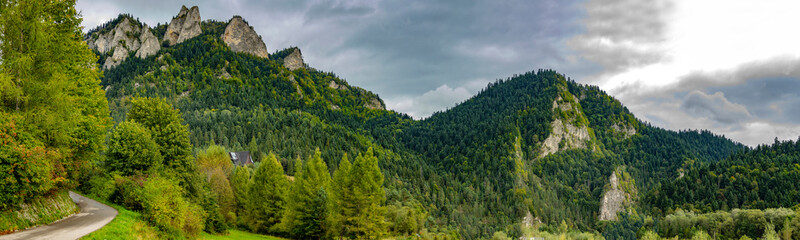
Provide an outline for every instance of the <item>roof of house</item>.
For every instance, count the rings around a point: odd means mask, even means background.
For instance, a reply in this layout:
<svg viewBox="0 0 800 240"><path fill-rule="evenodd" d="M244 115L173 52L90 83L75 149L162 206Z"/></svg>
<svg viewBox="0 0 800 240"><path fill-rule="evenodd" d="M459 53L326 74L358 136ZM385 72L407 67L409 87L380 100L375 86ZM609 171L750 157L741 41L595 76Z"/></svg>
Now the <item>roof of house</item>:
<svg viewBox="0 0 800 240"><path fill-rule="evenodd" d="M229 155L234 165L241 165L252 164L253 162L249 152L245 151L241 152L229 152Z"/></svg>

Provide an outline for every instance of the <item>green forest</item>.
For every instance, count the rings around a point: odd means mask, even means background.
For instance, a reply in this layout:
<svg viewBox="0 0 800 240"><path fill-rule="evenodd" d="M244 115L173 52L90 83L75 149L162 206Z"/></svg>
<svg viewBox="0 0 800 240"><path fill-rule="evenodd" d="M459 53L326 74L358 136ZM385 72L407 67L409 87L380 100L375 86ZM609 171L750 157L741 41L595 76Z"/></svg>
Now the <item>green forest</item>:
<svg viewBox="0 0 800 240"><path fill-rule="evenodd" d="M164 238L196 238L203 232L223 235L233 229L294 239L517 239L521 237L544 237L548 239L800 239L800 142L786 141L751 148L706 130L667 130L637 119L623 104L596 86L581 84L554 70L539 69L496 80L468 100L421 120L373 105L384 101L375 93L348 84L345 78L308 66L290 70L283 62L297 47L279 50L264 58L234 51L220 38L228 23L209 19L200 23L202 34L175 45L164 44L156 54L140 58L131 51L126 60L108 70L101 68L114 51L102 52L88 48L86 40L109 31L126 19L139 27L145 26L128 13L84 33L73 1L2 1L0 16L0 192L0 233L28 227L14 220L15 212L27 204L75 190L136 212ZM604 217L604 197L617 190L622 197L619 209ZM227 153L237 151L249 151L255 164L235 167ZM160 40L166 34L166 23L150 29Z"/></svg>

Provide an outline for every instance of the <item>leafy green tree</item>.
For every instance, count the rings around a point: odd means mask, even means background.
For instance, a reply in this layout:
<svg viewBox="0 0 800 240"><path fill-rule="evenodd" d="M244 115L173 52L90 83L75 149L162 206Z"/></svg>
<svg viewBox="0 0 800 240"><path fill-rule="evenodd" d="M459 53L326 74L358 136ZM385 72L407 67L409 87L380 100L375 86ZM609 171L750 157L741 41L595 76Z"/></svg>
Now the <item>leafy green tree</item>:
<svg viewBox="0 0 800 240"><path fill-rule="evenodd" d="M162 159L158 146L151 137L149 131L136 122L126 121L116 125L109 139L109 148L106 160L106 168L110 171L116 171L125 175L129 175L146 172L152 168L160 166Z"/></svg>
<svg viewBox="0 0 800 240"><path fill-rule="evenodd" d="M250 209L249 198L249 190L251 185L250 170L243 166L236 166L232 175L230 182L233 193L235 199L236 207L237 224L240 226L246 226L245 222L247 221L249 214Z"/></svg>
<svg viewBox="0 0 800 240"><path fill-rule="evenodd" d="M305 239L318 239L323 237L327 228L326 224L327 208L327 193L331 181L331 177L326 164L322 159L321 154L318 148L311 159L305 163L301 163L299 169L299 174L295 174L295 179L291 186L288 198L288 205L283 220L289 233L298 238Z"/></svg>
<svg viewBox="0 0 800 240"><path fill-rule="evenodd" d="M79 13L74 9L75 1L29 1L9 0L0 2L0 112L9 113L19 133L30 137L20 149L13 148L5 154L19 156L36 147L36 152L58 153L46 157L38 156L35 164L24 164L23 168L31 167L33 172L52 167L44 181L35 180L41 188L70 188L75 186L77 177L100 156L98 152L103 149L106 133L111 124L107 102L104 92L99 85L99 73L95 64L96 58L82 39ZM25 200L37 197L49 191L22 192ZM26 169L16 169L21 172L31 172ZM23 180L22 176L13 178Z"/></svg>
<svg viewBox="0 0 800 240"><path fill-rule="evenodd" d="M227 177L225 172L220 168L216 168L211 172L209 181L211 189L215 194L217 203L218 203L219 207L220 214L224 217L226 222L230 224L235 223L236 219L236 204L231 185Z"/></svg>
<svg viewBox="0 0 800 240"><path fill-rule="evenodd" d="M179 176L179 179L185 187L190 174L195 170L195 165L191 153L192 146L189 140L188 126L184 125L179 110L175 109L162 98L149 98L135 98L131 100L131 108L127 116L128 119L139 123L150 131L153 139L159 146L159 150L163 158L163 165L168 170Z"/></svg>
<svg viewBox="0 0 800 240"><path fill-rule="evenodd" d="M286 206L286 198L285 194L288 189L288 181L279 162L274 154L270 153L260 164L253 175L253 181L250 186L249 197L249 201L251 208L250 228L261 233L274 233L279 231L278 227Z"/></svg>

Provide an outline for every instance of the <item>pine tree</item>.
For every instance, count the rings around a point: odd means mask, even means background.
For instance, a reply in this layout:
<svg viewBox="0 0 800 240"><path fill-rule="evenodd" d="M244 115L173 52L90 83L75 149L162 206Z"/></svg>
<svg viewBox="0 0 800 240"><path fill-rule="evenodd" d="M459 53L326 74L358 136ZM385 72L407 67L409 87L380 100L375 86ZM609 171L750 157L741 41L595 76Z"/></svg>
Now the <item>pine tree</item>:
<svg viewBox="0 0 800 240"><path fill-rule="evenodd" d="M300 162L299 174L296 175L289 194L289 201L286 213L283 222L286 226L286 230L297 238L304 239L318 239L323 237L327 228L325 221L327 213L327 193L331 179L327 166L321 157L321 152L316 148L314 156L304 164Z"/></svg>
<svg viewBox="0 0 800 240"><path fill-rule="evenodd" d="M262 233L274 233L278 231L277 227L283 215L286 201L285 194L288 189L288 181L283 173L283 169L274 154L270 153L261 163L253 175L253 181L250 187L249 195L250 211L252 215L249 224L254 231Z"/></svg>

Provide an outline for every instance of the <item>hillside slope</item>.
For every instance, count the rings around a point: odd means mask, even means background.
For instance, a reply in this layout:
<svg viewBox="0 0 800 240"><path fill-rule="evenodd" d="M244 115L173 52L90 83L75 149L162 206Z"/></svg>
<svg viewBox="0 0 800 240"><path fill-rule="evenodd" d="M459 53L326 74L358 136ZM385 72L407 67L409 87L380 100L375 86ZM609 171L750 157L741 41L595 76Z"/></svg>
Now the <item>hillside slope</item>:
<svg viewBox="0 0 800 240"><path fill-rule="evenodd" d="M742 145L706 131L667 131L637 120L621 103L594 86L581 85L552 70L528 72L492 83L475 96L452 108L417 122L403 114L384 110L384 103L376 94L351 85L334 74L317 70L303 62L299 48L284 49L264 57L234 50L222 39L227 29L227 22L208 20L200 22L200 34L173 45L163 43L167 25L161 25L149 29L162 43L157 52L138 58L135 51L128 51L129 56L105 70L102 80L114 121L123 121L132 97L161 97L180 110L190 130L192 144L199 148L215 143L235 151L250 150L258 161L261 153L272 152L278 156L288 175L294 175L295 158L310 156L318 147L331 172L345 153L353 156L373 146L386 179L385 185L388 203L418 205L430 216L424 225L432 232L457 231L461 238L472 239L491 236L495 231L504 231L515 237L520 235L520 223L525 215L556 227L562 221L583 230L598 230L603 194L611 190L622 189L628 193L620 204L623 208L640 208L635 192L646 192L662 180L676 178L679 170L689 162L713 163L743 149ZM111 32L120 23L132 23L142 31L149 28L123 16L89 33ZM112 57L109 52L98 51L101 66ZM609 181L616 173L623 180L615 188Z"/></svg>

